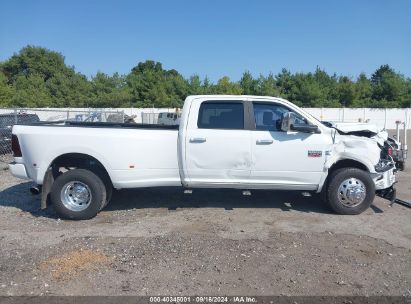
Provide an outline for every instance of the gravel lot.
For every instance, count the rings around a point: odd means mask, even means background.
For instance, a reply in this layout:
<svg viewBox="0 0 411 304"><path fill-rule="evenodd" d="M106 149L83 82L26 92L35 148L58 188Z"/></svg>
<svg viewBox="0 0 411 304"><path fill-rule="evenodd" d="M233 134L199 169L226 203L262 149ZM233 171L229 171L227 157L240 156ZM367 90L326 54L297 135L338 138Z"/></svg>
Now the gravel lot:
<svg viewBox="0 0 411 304"><path fill-rule="evenodd" d="M312 198L302 198L299 193L255 191L251 197L241 195L239 190L196 190L190 195L177 188L126 190L115 192L113 202L95 218L89 221L75 222L58 219L52 210L41 211L39 197L29 194L30 183L16 179L6 170L0 171L0 295L240 295L411 295L411 209L398 205L390 207L387 201L377 198L371 208L358 216L343 216L332 214L326 206ZM408 162L408 171L399 173L399 197L411 201L411 166Z"/></svg>

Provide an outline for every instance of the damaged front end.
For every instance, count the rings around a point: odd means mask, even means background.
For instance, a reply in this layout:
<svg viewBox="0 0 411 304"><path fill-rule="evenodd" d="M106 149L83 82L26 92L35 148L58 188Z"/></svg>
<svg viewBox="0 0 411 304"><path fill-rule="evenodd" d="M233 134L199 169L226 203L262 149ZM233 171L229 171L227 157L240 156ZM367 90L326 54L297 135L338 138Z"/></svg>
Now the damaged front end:
<svg viewBox="0 0 411 304"><path fill-rule="evenodd" d="M389 161L381 160L376 166L376 173L372 173L372 177L374 181L375 185L376 193L379 196L388 200L392 203L394 203L396 196L396 191L394 185L396 183L395 176L396 169L393 161Z"/></svg>
<svg viewBox="0 0 411 304"><path fill-rule="evenodd" d="M383 130L379 130L377 126L373 124L367 123L335 123L327 122L326 125L335 128L340 134L345 135L352 135L360 137L370 138L375 139L380 147L386 154L390 156L390 160L394 162L397 170L403 171L405 167L405 163L407 156L407 149L396 139L388 136L387 131ZM386 158L382 155L382 159Z"/></svg>
<svg viewBox="0 0 411 304"><path fill-rule="evenodd" d="M361 156L373 164L373 168L369 166L371 176L374 182L377 195L386 199L393 203L396 198L396 191L393 185L396 183L395 174L397 170L396 165L396 161L393 157L395 148L389 139L386 131L378 131L376 126L368 124L359 124L339 123L331 126L337 130L340 137L340 144L344 144L344 152L352 154L352 156Z"/></svg>
<svg viewBox="0 0 411 304"><path fill-rule="evenodd" d="M395 162L396 168L400 171L404 171L405 169L405 163L407 156L407 150L402 147L400 142L393 138L388 137L384 144L384 148L388 151L389 155L392 156L392 157Z"/></svg>
<svg viewBox="0 0 411 304"><path fill-rule="evenodd" d="M376 187L376 194L379 196L388 200L393 204L396 198L396 190L394 184L396 183L395 178L395 173L397 169L395 165L396 162L393 158L393 152L392 147L386 139L382 146L379 142L378 145L381 150L380 159L375 168L376 173L374 173L375 177L373 177Z"/></svg>

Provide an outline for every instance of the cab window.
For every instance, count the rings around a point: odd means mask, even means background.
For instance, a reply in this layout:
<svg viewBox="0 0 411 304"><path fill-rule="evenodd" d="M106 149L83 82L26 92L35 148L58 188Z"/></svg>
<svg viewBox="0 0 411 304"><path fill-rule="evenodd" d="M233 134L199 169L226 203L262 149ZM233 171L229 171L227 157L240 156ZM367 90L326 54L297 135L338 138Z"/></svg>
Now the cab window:
<svg viewBox="0 0 411 304"><path fill-rule="evenodd" d="M255 123L256 130L281 131L281 123L282 115L287 112L295 112L288 108L282 105L273 103L253 103ZM297 122L303 124L307 123L305 119L300 115L296 113L297 117Z"/></svg>
<svg viewBox="0 0 411 304"><path fill-rule="evenodd" d="M197 124L199 128L208 129L244 129L244 106L242 102L205 102L201 104L199 112L198 120Z"/></svg>

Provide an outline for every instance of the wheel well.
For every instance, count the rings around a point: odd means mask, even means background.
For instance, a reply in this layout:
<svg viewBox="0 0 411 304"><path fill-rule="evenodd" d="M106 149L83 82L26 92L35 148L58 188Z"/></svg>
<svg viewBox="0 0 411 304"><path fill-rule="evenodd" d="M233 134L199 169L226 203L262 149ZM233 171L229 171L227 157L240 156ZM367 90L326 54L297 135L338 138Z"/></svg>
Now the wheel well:
<svg viewBox="0 0 411 304"><path fill-rule="evenodd" d="M356 168L369 172L368 168L363 164L360 162L354 160L348 159L344 159L336 162L329 170L328 175L329 175L334 171L338 169L345 168Z"/></svg>
<svg viewBox="0 0 411 304"><path fill-rule="evenodd" d="M52 170L54 178L55 178L63 172L73 168L77 168L86 169L91 171L97 175L102 178L105 183L109 182L112 187L112 183L108 173L104 166L95 158L91 156L86 154L76 153L69 153L61 155L54 159L50 166Z"/></svg>
<svg viewBox="0 0 411 304"><path fill-rule="evenodd" d="M350 159L344 159L338 161L334 164L331 167L328 171L328 173L326 179L324 183L321 187L321 191L323 199L324 201L326 198L326 191L329 181L331 174L336 170L343 168L356 168L369 172L368 168L363 164L361 162Z"/></svg>

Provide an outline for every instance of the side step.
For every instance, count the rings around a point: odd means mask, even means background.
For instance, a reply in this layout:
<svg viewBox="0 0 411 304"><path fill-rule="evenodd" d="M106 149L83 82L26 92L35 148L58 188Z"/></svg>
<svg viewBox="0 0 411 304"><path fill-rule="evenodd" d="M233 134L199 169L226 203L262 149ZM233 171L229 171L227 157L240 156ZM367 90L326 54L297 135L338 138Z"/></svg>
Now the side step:
<svg viewBox="0 0 411 304"><path fill-rule="evenodd" d="M411 208L411 202L409 201L407 201L397 198L395 199L395 203L397 203L407 207Z"/></svg>
<svg viewBox="0 0 411 304"><path fill-rule="evenodd" d="M411 208L411 202L409 201L403 200L396 197L396 189L393 187L389 187L391 188L380 190L382 191L377 191L376 195L390 201L390 206L391 206L395 203L397 203L407 207Z"/></svg>

